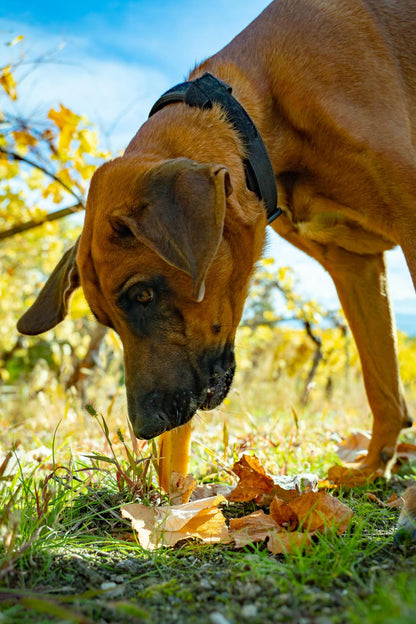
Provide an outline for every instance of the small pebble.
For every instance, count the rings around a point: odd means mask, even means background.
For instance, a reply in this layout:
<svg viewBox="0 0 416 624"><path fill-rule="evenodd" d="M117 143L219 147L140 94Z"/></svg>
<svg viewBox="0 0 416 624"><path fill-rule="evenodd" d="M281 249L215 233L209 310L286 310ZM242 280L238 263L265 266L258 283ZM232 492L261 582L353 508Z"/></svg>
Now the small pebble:
<svg viewBox="0 0 416 624"><path fill-rule="evenodd" d="M209 580L205 579L201 579L199 585L201 589L211 589L212 585Z"/></svg>
<svg viewBox="0 0 416 624"><path fill-rule="evenodd" d="M218 612L213 612L209 615L209 619L211 623L212 624L230 624L229 621L222 613Z"/></svg>
<svg viewBox="0 0 416 624"><path fill-rule="evenodd" d="M247 604L242 607L241 612L241 616L247 620L255 618L257 616L258 612L256 605L252 604Z"/></svg>
<svg viewBox="0 0 416 624"><path fill-rule="evenodd" d="M106 582L101 583L101 589L106 591L109 590L113 589L118 586L117 585L115 582L108 581Z"/></svg>

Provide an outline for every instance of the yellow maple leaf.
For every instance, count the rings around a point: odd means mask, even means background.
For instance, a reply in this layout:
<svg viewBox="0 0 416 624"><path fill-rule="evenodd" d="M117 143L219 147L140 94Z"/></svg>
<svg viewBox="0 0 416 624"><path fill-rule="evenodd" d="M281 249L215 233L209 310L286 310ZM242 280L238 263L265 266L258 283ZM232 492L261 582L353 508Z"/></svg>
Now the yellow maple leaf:
<svg viewBox="0 0 416 624"><path fill-rule="evenodd" d="M17 95L16 86L17 84L11 72L11 66L10 64L2 68L0 76L0 83L4 90L9 96L13 100L17 100Z"/></svg>
<svg viewBox="0 0 416 624"><path fill-rule="evenodd" d="M36 137L26 130L18 130L11 132L14 138L19 147L26 147L35 146L37 142Z"/></svg>
<svg viewBox="0 0 416 624"><path fill-rule="evenodd" d="M75 137L77 126L82 118L71 111L71 110L60 104L60 110L58 111L51 109L48 114L48 118L52 120L59 129L59 140L58 149L62 160L63 154L68 151L71 142Z"/></svg>
<svg viewBox="0 0 416 624"><path fill-rule="evenodd" d="M71 110L60 104L60 110L58 111L51 109L48 114L48 118L52 120L59 129L61 130L67 126L76 127L81 119L82 118L71 111Z"/></svg>

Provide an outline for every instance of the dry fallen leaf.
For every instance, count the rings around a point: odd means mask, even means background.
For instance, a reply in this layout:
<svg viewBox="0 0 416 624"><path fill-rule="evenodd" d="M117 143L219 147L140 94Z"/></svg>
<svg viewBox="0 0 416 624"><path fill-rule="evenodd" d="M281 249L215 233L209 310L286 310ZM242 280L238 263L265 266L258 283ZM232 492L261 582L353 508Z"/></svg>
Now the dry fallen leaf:
<svg viewBox="0 0 416 624"><path fill-rule="evenodd" d="M145 549L152 550L162 546L173 546L180 540L192 538L198 538L207 543L225 543L229 541L228 529L225 524L225 519L218 506L227 500L221 496L216 496L180 505L149 507L142 504L132 503L121 508L122 516L131 520L133 528L137 533L140 545Z"/></svg>
<svg viewBox="0 0 416 624"><path fill-rule="evenodd" d="M270 514L273 519L282 530L291 531L296 530L299 524L298 514L283 500L275 497L272 502L270 506Z"/></svg>
<svg viewBox="0 0 416 624"><path fill-rule="evenodd" d="M262 541L269 537L272 531L278 530L278 526L272 517L266 514L261 509L241 518L234 518L230 520L230 536L235 542L236 547L240 548L252 543Z"/></svg>
<svg viewBox="0 0 416 624"><path fill-rule="evenodd" d="M260 504L266 506L270 505L274 498L278 498L284 501L288 502L296 498L304 491L314 491L317 489L318 481L318 476L311 473L302 473L293 476L281 475L272 477L274 484L273 488L270 492L265 494L261 497Z"/></svg>
<svg viewBox="0 0 416 624"><path fill-rule="evenodd" d="M375 478L382 475L382 471L377 472L372 469L367 470L365 469L357 469L338 465L334 465L328 471L328 480L335 485L341 485L345 487L350 487L363 486L373 482Z"/></svg>
<svg viewBox="0 0 416 624"><path fill-rule="evenodd" d="M170 500L173 505L183 503L183 504L188 502L192 493L197 485L197 481L192 474L188 474L185 478L181 473L173 471L170 475L169 482L169 496Z"/></svg>
<svg viewBox="0 0 416 624"><path fill-rule="evenodd" d="M300 532L277 532L277 531L270 534L267 545L268 550L273 554L290 554L294 552L299 552L300 550L304 550L312 545L312 534Z"/></svg>
<svg viewBox="0 0 416 624"><path fill-rule="evenodd" d="M191 495L190 500L198 500L203 498L207 498L212 496L221 495L227 497L232 490L234 489L233 486L221 483L208 483L206 484L200 484L196 486Z"/></svg>
<svg viewBox="0 0 416 624"><path fill-rule="evenodd" d="M399 443L396 450L396 454L398 458L412 459L416 459L416 445L409 443Z"/></svg>
<svg viewBox="0 0 416 624"><path fill-rule="evenodd" d="M242 518L230 519L230 531L226 528L224 516L218 506L226 501L225 496L218 495L169 506L151 507L140 504L132 504L122 507L122 515L131 519L133 527L137 532L140 545L150 550L163 546L172 546L182 539L197 538L209 543L227 543L233 540L237 548L260 541L269 540L268 547L272 553L288 553L295 549L302 549L311 544L311 535L334 525L340 533L345 531L352 514L350 509L328 493L311 491L317 487L317 475L303 474L294 476L272 477L266 473L256 457L244 455L234 466L234 471L239 477L239 483L228 496L228 500L242 502L254 499L262 501L276 491L281 495L270 499L270 515L261 509ZM196 482L190 474L185 479L181 474L172 473L169 489L174 500L182 501L197 494ZM300 525L301 531L295 531ZM310 490L301 493L302 489Z"/></svg>
<svg viewBox="0 0 416 624"><path fill-rule="evenodd" d="M393 508L398 508L402 507L403 503L403 498L401 497L397 497L395 493L392 493L391 497L389 499L385 504L386 507Z"/></svg>
<svg viewBox="0 0 416 624"><path fill-rule="evenodd" d="M342 462L347 466L355 470L359 470L358 463L366 457L371 438L371 434L367 432L362 432L358 431L350 435L341 442L337 448L337 453ZM392 469L393 472L397 472L403 464L416 459L416 445L409 443L398 443L396 450L396 462ZM364 476L362 481L356 473L351 473L347 483L341 483L350 487L357 485L364 485L369 481Z"/></svg>
<svg viewBox="0 0 416 624"><path fill-rule="evenodd" d="M377 503L380 507L399 508L403 507L403 497L397 497L395 493L392 494L389 500L385 502L380 499L372 493L366 493L366 497L371 500Z"/></svg>
<svg viewBox="0 0 416 624"><path fill-rule="evenodd" d="M240 479L238 484L227 497L229 501L238 502L246 502L257 498L263 494L270 492L273 489L274 483L273 479L267 474L255 456L243 455L238 462L233 465L233 471Z"/></svg>
<svg viewBox="0 0 416 624"><path fill-rule="evenodd" d="M303 494L297 499L290 502L288 506L297 514L299 523L303 529L311 533L320 532L332 526L336 526L338 533L342 533L346 531L350 520L353 514L352 510L346 505L333 496L326 492L321 491L319 492L308 492Z"/></svg>
<svg viewBox="0 0 416 624"><path fill-rule="evenodd" d="M336 450L337 453L342 462L346 464L356 462L366 456L371 438L371 434L360 431L353 433L343 440L338 446Z"/></svg>

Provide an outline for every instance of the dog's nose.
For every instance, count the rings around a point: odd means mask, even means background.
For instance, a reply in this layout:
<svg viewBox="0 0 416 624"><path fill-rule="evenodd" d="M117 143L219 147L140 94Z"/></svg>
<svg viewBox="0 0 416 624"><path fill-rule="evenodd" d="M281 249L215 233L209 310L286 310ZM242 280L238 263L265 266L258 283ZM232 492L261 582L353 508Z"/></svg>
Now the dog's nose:
<svg viewBox="0 0 416 624"><path fill-rule="evenodd" d="M223 363L216 362L218 363L215 363L212 369L212 375L215 376L221 376L225 375L226 371L226 370L222 364Z"/></svg>
<svg viewBox="0 0 416 624"><path fill-rule="evenodd" d="M149 440L160 435L171 428L171 425L167 414L161 409L150 414L145 418L137 417L133 414L129 415L133 428L134 433L137 438Z"/></svg>
<svg viewBox="0 0 416 624"><path fill-rule="evenodd" d="M235 364L234 349L231 347L227 347L229 348L224 349L223 353L212 362L211 367L211 377L221 377L229 374L230 369L235 370Z"/></svg>
<svg viewBox="0 0 416 624"><path fill-rule="evenodd" d="M129 417L132 424L134 433L138 438L145 439L151 439L167 431L177 427L187 422L195 412L197 408L196 400L193 400L189 390L163 391L159 390L148 393L143 396L136 393L128 393L128 407Z"/></svg>

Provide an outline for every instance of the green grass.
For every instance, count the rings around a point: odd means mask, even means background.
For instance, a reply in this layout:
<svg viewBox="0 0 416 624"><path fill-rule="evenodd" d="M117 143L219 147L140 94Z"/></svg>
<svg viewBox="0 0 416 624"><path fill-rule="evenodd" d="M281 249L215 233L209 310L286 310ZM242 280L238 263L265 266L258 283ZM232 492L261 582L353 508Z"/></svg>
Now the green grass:
<svg viewBox="0 0 416 624"><path fill-rule="evenodd" d="M12 478L0 474L0 622L8 624L90 623L193 622L212 624L219 613L230 623L316 622L320 624L406 623L415 622L416 607L414 571L416 552L414 547L397 547L392 540L399 511L376 507L365 495L370 490L386 501L393 490L399 493L416 478L414 467L407 467L406 478L395 477L389 482L380 480L368 487L335 493L355 511L350 528L344 535L328 532L318 538L311 549L285 556L271 556L262 543L237 551L230 546L208 546L193 541L174 548L147 552L138 545L127 522L120 517L119 506L132 500L144 500L150 504L160 503L163 499L155 486L154 463L150 448L143 454L122 435L111 433L105 422L99 419L106 453L94 453L76 458L63 447L54 450L52 456L30 471L26 471L23 463ZM309 443L302 445L302 426L285 425L293 430L291 443L270 444L263 434L261 420L256 431L260 454L277 467L285 457L288 472L295 473L299 466L320 467L323 460L316 454L311 457ZM226 477L230 461L242 448L223 431L222 446L216 455L202 441L196 441L194 459L205 478ZM250 502L245 511L252 511L254 504ZM236 505L235 516L243 511Z"/></svg>
<svg viewBox="0 0 416 624"><path fill-rule="evenodd" d="M21 440L21 465L10 477L5 464L0 470L0 624L65 624L69 622L112 624L134 624L152 622L214 624L221 614L229 624L276 624L342 624L409 623L415 621L415 547L396 547L392 541L399 511L378 507L365 496L369 490L385 501L394 490L398 496L416 477L416 467L408 465L389 482L381 480L368 487L335 493L355 511L350 528L343 536L329 532L317 539L312 549L287 556L272 556L262 543L236 551L231 545L209 546L194 541L154 552L144 551L136 542L129 523L121 518L120 505L137 500L156 505L166 500L156 488L155 445L134 440L126 425L124 392L117 387L114 395L108 396L109 380L95 378L89 383L106 419L101 418L93 408L82 409L80 397L51 384L51 391L31 392L6 404L4 429L0 432L0 449L9 450L10 440ZM225 404L214 412L202 412L194 418L191 471L201 481L232 481L231 466L242 453L255 453L270 474L295 474L312 471L325 478L328 468L336 462L336 440L356 429L370 429L371 419L359 388L353 384L348 393L348 410L341 386L331 399L319 397L317 388L307 408L292 407L294 388L284 382L266 381L263 372L249 385L243 370ZM24 453L43 444L51 447L51 455L29 469ZM223 512L229 519L255 510L254 503L236 504ZM51 422L61 421L51 440ZM414 429L405 434L407 440L414 443Z"/></svg>

